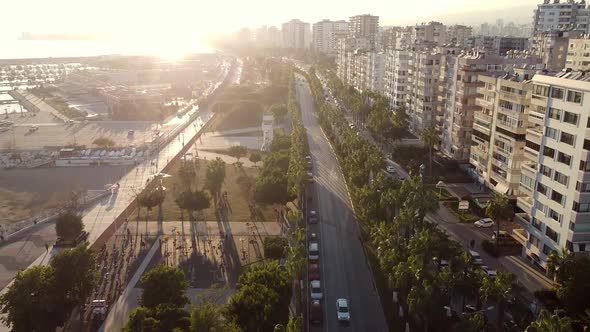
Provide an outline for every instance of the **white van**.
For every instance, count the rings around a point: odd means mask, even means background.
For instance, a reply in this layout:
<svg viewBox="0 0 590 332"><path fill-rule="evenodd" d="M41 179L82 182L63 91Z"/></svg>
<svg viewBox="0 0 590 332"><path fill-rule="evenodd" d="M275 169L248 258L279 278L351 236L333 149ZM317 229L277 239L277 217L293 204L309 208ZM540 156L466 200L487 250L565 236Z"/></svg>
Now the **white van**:
<svg viewBox="0 0 590 332"><path fill-rule="evenodd" d="M475 251L471 250L469 250L469 254L472 256L472 260L473 264L478 265L483 265L483 261L480 255L480 254Z"/></svg>
<svg viewBox="0 0 590 332"><path fill-rule="evenodd" d="M308 252L310 261L318 261L319 259L319 246L318 242L310 242L309 245Z"/></svg>

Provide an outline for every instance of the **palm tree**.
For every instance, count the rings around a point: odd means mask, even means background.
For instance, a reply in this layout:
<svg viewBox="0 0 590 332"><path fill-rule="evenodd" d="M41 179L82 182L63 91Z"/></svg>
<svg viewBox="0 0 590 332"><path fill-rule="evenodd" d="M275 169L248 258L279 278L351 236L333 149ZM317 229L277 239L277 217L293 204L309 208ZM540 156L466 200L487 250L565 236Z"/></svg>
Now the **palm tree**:
<svg viewBox="0 0 590 332"><path fill-rule="evenodd" d="M561 317L557 314L550 314L547 310L542 310L540 314L538 319L530 324L524 332L573 332L573 320L569 317Z"/></svg>
<svg viewBox="0 0 590 332"><path fill-rule="evenodd" d="M423 280L421 284L413 286L407 298L409 311L413 314L413 316L420 320L425 331L428 332L430 322L442 316L444 312L443 310L444 302L440 290L435 283L427 278Z"/></svg>
<svg viewBox="0 0 590 332"><path fill-rule="evenodd" d="M516 277L512 274L508 273L498 272L496 278L483 277L480 289L480 294L483 300L494 302L497 307L497 317L496 321L498 330L500 330L503 325L504 313L507 304L515 300L518 291L518 287L516 283Z"/></svg>
<svg viewBox="0 0 590 332"><path fill-rule="evenodd" d="M492 219L496 222L497 234L499 234L500 230L500 222L509 220L513 217L514 213L514 209L508 200L506 196L502 195L497 195L494 199L488 202L486 209L486 215ZM496 248L498 248L498 242L499 236L496 236L495 241Z"/></svg>
<svg viewBox="0 0 590 332"><path fill-rule="evenodd" d="M438 132L432 127L423 131L420 137L425 146L426 145L429 149L429 174L431 178L432 176L432 170L433 172L432 163L433 158L432 151L433 147L439 142Z"/></svg>

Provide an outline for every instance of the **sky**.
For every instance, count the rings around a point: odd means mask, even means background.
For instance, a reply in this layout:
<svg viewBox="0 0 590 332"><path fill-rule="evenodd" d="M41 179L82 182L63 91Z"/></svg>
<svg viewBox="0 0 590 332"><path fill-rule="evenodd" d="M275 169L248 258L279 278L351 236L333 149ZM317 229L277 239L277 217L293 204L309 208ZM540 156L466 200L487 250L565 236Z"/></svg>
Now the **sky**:
<svg viewBox="0 0 590 332"><path fill-rule="evenodd" d="M33 32L104 32L158 39L167 36L183 37L187 35L205 35L233 31L245 26L276 25L294 18L313 23L322 19L346 19L351 15L368 13L380 16L381 25L411 24L417 23L428 17L441 17L463 13L504 10L518 6L523 12L524 17L532 17L532 11L541 0L422 0L418 1L384 0L343 1L339 0L297 0L293 1L269 0L136 0L11 0L1 5L3 13L21 13L21 15L3 15L0 38L26 31ZM526 6L530 6L530 10L526 11ZM474 17L466 17L467 21Z"/></svg>

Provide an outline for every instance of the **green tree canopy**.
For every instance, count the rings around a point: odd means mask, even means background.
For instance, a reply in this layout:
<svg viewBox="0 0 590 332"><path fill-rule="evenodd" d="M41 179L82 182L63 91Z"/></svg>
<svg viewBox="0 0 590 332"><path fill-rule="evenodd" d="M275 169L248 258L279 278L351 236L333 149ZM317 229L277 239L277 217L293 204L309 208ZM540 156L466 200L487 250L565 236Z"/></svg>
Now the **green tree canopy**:
<svg viewBox="0 0 590 332"><path fill-rule="evenodd" d="M207 164L206 175L205 186L209 191L215 198L221 191L222 186L225 179L226 172L225 169L225 163L219 157L212 161Z"/></svg>
<svg viewBox="0 0 590 332"><path fill-rule="evenodd" d="M72 212L65 212L57 217L56 224L56 233L58 237L63 239L67 241L72 241L76 239L84 229L84 225L81 216L78 215Z"/></svg>
<svg viewBox="0 0 590 332"><path fill-rule="evenodd" d="M181 307L189 303L189 301L185 294L186 289L190 286L183 271L177 267L171 267L160 265L151 270L142 277L140 282L143 289L140 302L144 306L150 309L154 308L161 304L168 304Z"/></svg>
<svg viewBox="0 0 590 332"><path fill-rule="evenodd" d="M111 139L106 137L99 137L93 141L93 144L102 149L111 148L115 146L115 142Z"/></svg>
<svg viewBox="0 0 590 332"><path fill-rule="evenodd" d="M244 146L238 145L234 145L229 148L227 152L228 152L229 155L235 158L237 158L236 159L238 163L241 158L246 156L248 152L248 149Z"/></svg>
<svg viewBox="0 0 590 332"><path fill-rule="evenodd" d="M550 314L547 310L542 310L540 314L538 319L530 324L524 332L573 332L573 320L568 317L561 317L557 314Z"/></svg>
<svg viewBox="0 0 590 332"><path fill-rule="evenodd" d="M258 162L262 161L262 155L260 153L256 152L252 152L250 155L249 160L256 165Z"/></svg>
<svg viewBox="0 0 590 332"><path fill-rule="evenodd" d="M208 194L204 191L200 190L194 191L184 191L178 194L175 199L175 203L179 206L178 207L189 212L189 215L192 221L193 211L200 211L206 209L210 207L210 198Z"/></svg>

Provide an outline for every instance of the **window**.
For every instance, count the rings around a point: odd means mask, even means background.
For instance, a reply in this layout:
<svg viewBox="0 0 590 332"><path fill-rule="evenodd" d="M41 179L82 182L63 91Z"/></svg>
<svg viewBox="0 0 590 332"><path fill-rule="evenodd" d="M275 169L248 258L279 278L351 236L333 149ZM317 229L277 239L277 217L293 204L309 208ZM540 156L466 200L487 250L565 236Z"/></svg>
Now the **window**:
<svg viewBox="0 0 590 332"><path fill-rule="evenodd" d="M590 212L590 203L581 203L574 201L572 210L579 212Z"/></svg>
<svg viewBox="0 0 590 332"><path fill-rule="evenodd" d="M564 89L553 87L551 89L551 97L563 100L564 96Z"/></svg>
<svg viewBox="0 0 590 332"><path fill-rule="evenodd" d="M551 199L556 202L563 205L563 195L557 191L553 189L551 193Z"/></svg>
<svg viewBox="0 0 590 332"><path fill-rule="evenodd" d="M566 241L566 249L571 252L573 252L573 243L571 241L567 240Z"/></svg>
<svg viewBox="0 0 590 332"><path fill-rule="evenodd" d="M555 150L549 147L545 146L543 151L543 155L552 158L554 158L555 154Z"/></svg>
<svg viewBox="0 0 590 332"><path fill-rule="evenodd" d="M579 170L582 171L586 172L590 172L590 162L582 161L580 161L580 163Z"/></svg>
<svg viewBox="0 0 590 332"><path fill-rule="evenodd" d="M581 104L582 100L582 94L581 92L573 91L569 90L567 94L567 101L579 104Z"/></svg>
<svg viewBox="0 0 590 332"><path fill-rule="evenodd" d="M536 247L539 247L540 243L539 239L533 235L531 234L529 234L529 242Z"/></svg>
<svg viewBox="0 0 590 332"><path fill-rule="evenodd" d="M544 175L550 178L552 177L552 169L544 165L541 165L540 168L540 172Z"/></svg>
<svg viewBox="0 0 590 332"><path fill-rule="evenodd" d="M570 222L569 225L569 229L573 231L575 230L575 224L574 222Z"/></svg>
<svg viewBox="0 0 590 332"><path fill-rule="evenodd" d="M537 183L537 192L544 194L542 195L547 195L547 193L548 191L546 186L541 183Z"/></svg>
<svg viewBox="0 0 590 332"><path fill-rule="evenodd" d="M549 87L540 85L535 85L533 89L533 94L546 97L549 95Z"/></svg>
<svg viewBox="0 0 590 332"><path fill-rule="evenodd" d="M535 180L525 175L521 175L521 184L529 188L529 189L533 189L534 188ZM590 182L589 185L589 190L590 188Z"/></svg>
<svg viewBox="0 0 590 332"><path fill-rule="evenodd" d="M541 146L533 142L527 140L525 143L525 146L535 151L539 151Z"/></svg>
<svg viewBox="0 0 590 332"><path fill-rule="evenodd" d="M561 116L562 110L550 107L548 112L548 116L553 119L560 120Z"/></svg>
<svg viewBox="0 0 590 332"><path fill-rule="evenodd" d="M549 210L548 216L552 219L560 223L561 223L562 219L562 215L555 211L556 210L550 209Z"/></svg>
<svg viewBox="0 0 590 332"><path fill-rule="evenodd" d="M568 144L572 146L574 145L574 135L565 132L561 132L561 136L560 141L561 142Z"/></svg>
<svg viewBox="0 0 590 332"><path fill-rule="evenodd" d="M563 185L567 186L569 181L569 177L557 171L555 171L554 176L554 180Z"/></svg>
<svg viewBox="0 0 590 332"><path fill-rule="evenodd" d="M565 110L563 121L570 124L577 125L578 123L578 115L574 113L566 111Z"/></svg>
<svg viewBox="0 0 590 332"><path fill-rule="evenodd" d="M590 182L588 182L582 183L578 181L576 184L576 190L580 192L590 192Z"/></svg>
<svg viewBox="0 0 590 332"><path fill-rule="evenodd" d="M569 166L571 165L571 156L562 152L559 152L558 155L557 160L560 162L565 164Z"/></svg>
<svg viewBox="0 0 590 332"><path fill-rule="evenodd" d="M577 245L579 246L578 247L580 252L584 252L585 250L586 243L585 245L585 243L581 243Z"/></svg>
<svg viewBox="0 0 590 332"><path fill-rule="evenodd" d="M545 231L545 235L555 242L559 242L558 241L559 236L558 233L549 227L547 226Z"/></svg>
<svg viewBox="0 0 590 332"><path fill-rule="evenodd" d="M558 139L558 135L559 131L556 129L550 127L546 127L546 129L545 136L553 139L556 140Z"/></svg>
<svg viewBox="0 0 590 332"><path fill-rule="evenodd" d="M545 244L544 243L542 252L546 255L547 255L547 256L551 254L554 250L549 247L549 246Z"/></svg>

